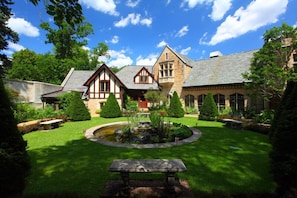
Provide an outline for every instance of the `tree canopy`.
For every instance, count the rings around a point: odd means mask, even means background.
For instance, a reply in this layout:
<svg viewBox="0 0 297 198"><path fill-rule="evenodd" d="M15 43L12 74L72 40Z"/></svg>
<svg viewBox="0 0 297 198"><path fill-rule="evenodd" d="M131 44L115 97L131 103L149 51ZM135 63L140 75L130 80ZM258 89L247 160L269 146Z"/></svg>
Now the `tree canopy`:
<svg viewBox="0 0 297 198"><path fill-rule="evenodd" d="M266 31L263 37L264 41L264 45L260 50L255 53L251 63L250 71L243 74L243 77L251 82L246 84L251 93L257 94L261 94L265 99L280 98L284 91L285 85L288 80L296 80L296 73L291 72L294 70L291 66L290 63L293 58L292 56L293 52L297 50L297 28L291 27L284 23L281 27L275 27L271 29Z"/></svg>
<svg viewBox="0 0 297 198"><path fill-rule="evenodd" d="M11 64L6 54L1 51L3 50L7 50L9 42L16 43L20 40L17 33L13 31L10 27L6 26L9 19L12 15L10 6L14 3L13 2L9 0L0 0L0 52L0 78L3 77L6 72L6 71Z"/></svg>

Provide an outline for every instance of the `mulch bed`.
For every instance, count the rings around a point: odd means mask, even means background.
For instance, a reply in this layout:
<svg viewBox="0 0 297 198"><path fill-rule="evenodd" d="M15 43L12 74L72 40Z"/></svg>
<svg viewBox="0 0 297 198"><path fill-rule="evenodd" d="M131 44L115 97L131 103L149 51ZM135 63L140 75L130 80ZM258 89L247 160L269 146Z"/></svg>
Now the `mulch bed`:
<svg viewBox="0 0 297 198"><path fill-rule="evenodd" d="M177 197L175 198L182 197L192 197L190 186L186 180L177 180L175 185L171 187L166 186L163 180L156 180L142 179L140 180L130 180L130 187L124 187L122 181L123 180L110 180L107 182L102 194L101 197L143 197L147 198L154 197Z"/></svg>

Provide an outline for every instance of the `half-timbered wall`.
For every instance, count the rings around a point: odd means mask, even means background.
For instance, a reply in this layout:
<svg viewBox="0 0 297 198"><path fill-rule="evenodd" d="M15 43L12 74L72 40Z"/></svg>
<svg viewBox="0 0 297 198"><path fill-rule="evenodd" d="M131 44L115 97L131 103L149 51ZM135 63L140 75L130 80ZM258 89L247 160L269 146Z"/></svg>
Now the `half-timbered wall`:
<svg viewBox="0 0 297 198"><path fill-rule="evenodd" d="M149 84L153 83L153 79L151 75L144 69L143 69L135 76L134 81L134 83L143 84Z"/></svg>
<svg viewBox="0 0 297 198"><path fill-rule="evenodd" d="M116 80L116 79L113 78L107 70L102 70L94 80L90 83L89 92L89 98L92 99L107 99L109 95L109 93L113 93L117 99L121 98L121 89L119 85Z"/></svg>

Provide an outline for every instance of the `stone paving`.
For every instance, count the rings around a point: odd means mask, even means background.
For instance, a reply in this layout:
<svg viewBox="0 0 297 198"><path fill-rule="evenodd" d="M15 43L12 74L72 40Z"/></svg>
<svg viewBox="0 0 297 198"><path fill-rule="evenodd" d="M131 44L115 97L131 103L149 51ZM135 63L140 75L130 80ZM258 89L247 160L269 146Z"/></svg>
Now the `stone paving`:
<svg viewBox="0 0 297 198"><path fill-rule="evenodd" d="M193 142L200 138L201 134L201 133L197 128L189 127L192 131L193 135L191 137L181 140L174 142L163 143L145 144L133 144L114 142L107 141L97 138L98 137L94 136L94 132L99 129L99 128L116 124L124 124L128 122L117 122L115 123L111 123L93 127L84 131L84 134L85 136L88 140L100 143L104 145L117 147L136 148L164 148L168 147L177 146L185 144L188 144Z"/></svg>

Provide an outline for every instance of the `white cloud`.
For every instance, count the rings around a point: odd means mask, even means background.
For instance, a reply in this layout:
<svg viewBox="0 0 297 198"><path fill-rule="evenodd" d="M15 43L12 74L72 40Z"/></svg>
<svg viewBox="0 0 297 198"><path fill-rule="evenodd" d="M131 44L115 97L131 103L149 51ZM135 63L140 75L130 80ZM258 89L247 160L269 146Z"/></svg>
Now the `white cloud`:
<svg viewBox="0 0 297 198"><path fill-rule="evenodd" d="M141 19L141 15L139 14L131 13L125 18L121 18L121 20L115 23L115 27L125 27L130 24L135 25L139 24L144 25L150 26L152 22L152 18L147 18Z"/></svg>
<svg viewBox="0 0 297 198"><path fill-rule="evenodd" d="M124 66L128 65L132 65L133 61L130 57L126 55L127 51L125 50L116 51L114 50L109 50L108 52L111 58L107 60L105 57L100 57L99 59L103 61L109 66L121 67Z"/></svg>
<svg viewBox="0 0 297 198"><path fill-rule="evenodd" d="M18 51L23 50L26 48L21 45L15 43L9 42L8 43L8 47L9 49L13 49L14 51Z"/></svg>
<svg viewBox="0 0 297 198"><path fill-rule="evenodd" d="M167 0L166 5L169 5L171 2L171 0Z"/></svg>
<svg viewBox="0 0 297 198"><path fill-rule="evenodd" d="M161 42L156 45L158 46L156 47L161 48L167 45L167 44L163 39Z"/></svg>
<svg viewBox="0 0 297 198"><path fill-rule="evenodd" d="M181 37L187 34L188 30L189 32L188 26L183 26L178 32L175 36L176 37Z"/></svg>
<svg viewBox="0 0 297 198"><path fill-rule="evenodd" d="M22 34L29 37L37 37L41 34L39 34L39 29L35 27L29 22L22 18L17 18L13 17L8 20L8 27L12 28L11 29L19 34Z"/></svg>
<svg viewBox="0 0 297 198"><path fill-rule="evenodd" d="M114 1L115 0L80 0L81 3L85 5L86 5L87 8L93 8L95 10L111 15L118 16L119 14L116 10L116 5Z"/></svg>
<svg viewBox="0 0 297 198"><path fill-rule="evenodd" d="M212 10L212 14L211 12L210 18L215 21L221 20L225 14L231 7L232 6L231 1L233 0L214 0Z"/></svg>
<svg viewBox="0 0 297 198"><path fill-rule="evenodd" d="M133 2L132 0L128 0L126 3L126 6L131 7L132 7L132 8L137 6L140 2L140 0L137 0Z"/></svg>
<svg viewBox="0 0 297 198"><path fill-rule="evenodd" d="M116 36L113 36L111 40L105 42L115 44L119 42L119 36L115 35Z"/></svg>
<svg viewBox="0 0 297 198"><path fill-rule="evenodd" d="M188 55L188 54L191 49L191 47L190 47L183 49L179 52L184 55Z"/></svg>
<svg viewBox="0 0 297 198"><path fill-rule="evenodd" d="M157 54L150 54L149 56L144 58L145 57L139 56L137 57L136 61L136 65L154 65L157 60L157 59L159 55Z"/></svg>
<svg viewBox="0 0 297 198"><path fill-rule="evenodd" d="M248 5L246 9L242 7L235 12L233 16L229 15L223 23L218 27L216 32L209 42L202 42L200 43L211 45L215 45L219 43L229 39L238 37L250 31L254 31L263 26L274 23L278 21L278 17L286 11L287 3L288 5L288 0L272 0L268 1L264 0L256 0L258 1L253 1Z"/></svg>
<svg viewBox="0 0 297 198"><path fill-rule="evenodd" d="M181 8L182 7L186 6L184 5L187 4L189 8L193 8L198 4L203 4L207 3L206 4L211 2L214 0L183 0L181 4Z"/></svg>

